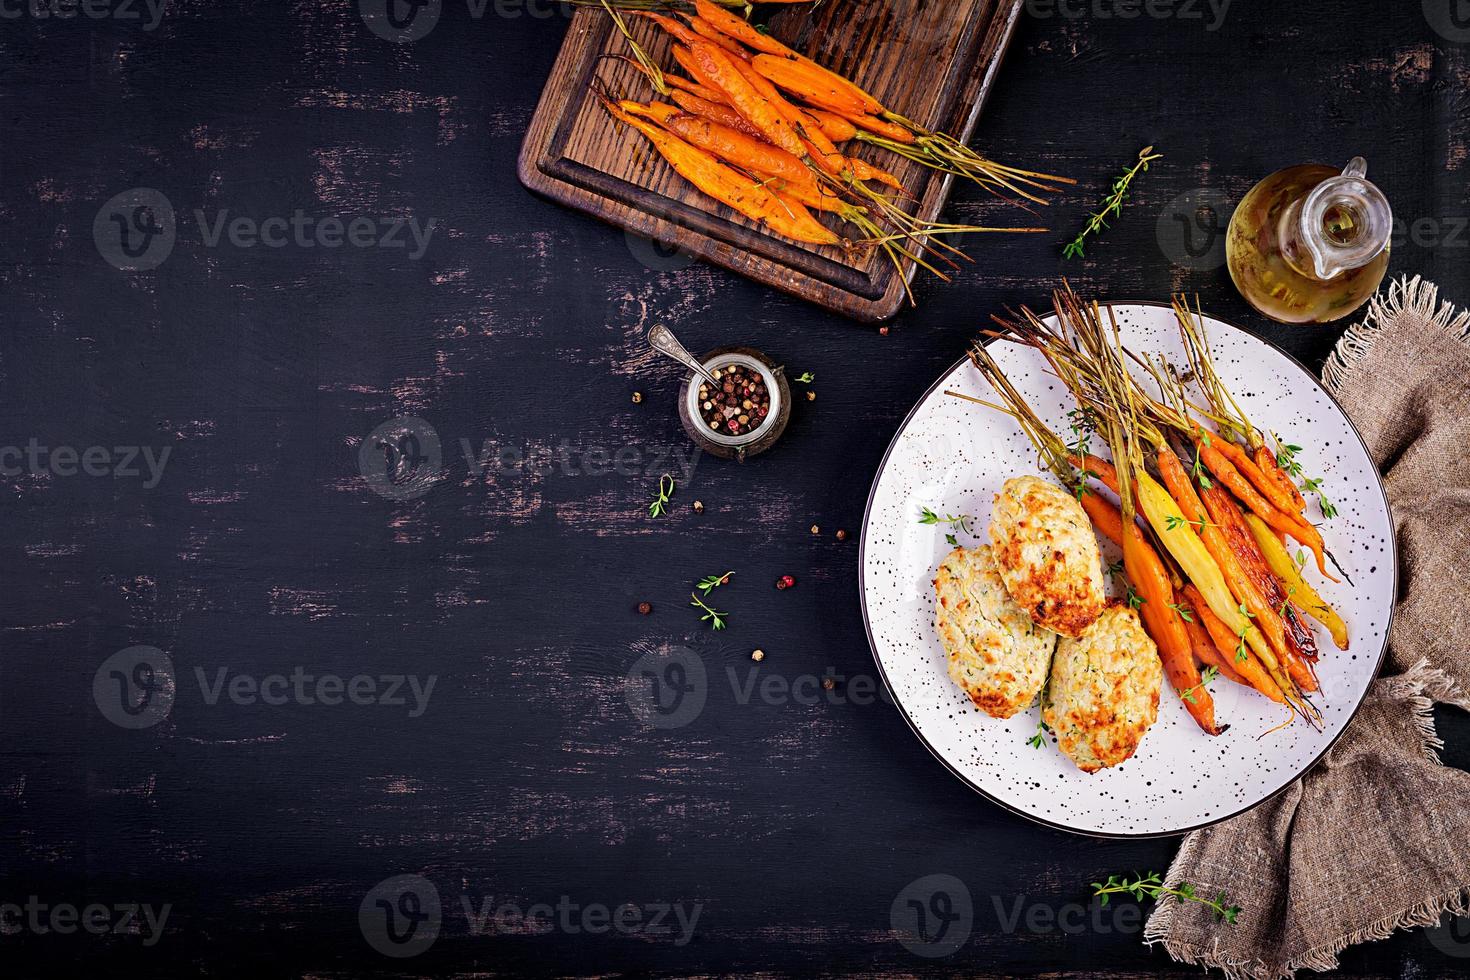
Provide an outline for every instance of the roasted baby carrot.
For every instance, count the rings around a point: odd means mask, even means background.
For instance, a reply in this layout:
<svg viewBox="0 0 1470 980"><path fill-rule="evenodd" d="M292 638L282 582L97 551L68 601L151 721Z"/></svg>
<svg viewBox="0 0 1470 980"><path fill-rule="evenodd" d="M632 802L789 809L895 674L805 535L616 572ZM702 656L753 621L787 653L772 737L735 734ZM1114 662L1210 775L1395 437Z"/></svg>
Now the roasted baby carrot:
<svg viewBox="0 0 1470 980"><path fill-rule="evenodd" d="M1193 656L1194 645L1177 610L1173 585L1161 560L1135 523L1125 525L1119 508L1095 493L1083 493L1081 500L1082 506L1099 532L1123 548L1125 574L1135 590L1140 615L1147 631L1159 648L1161 660L1172 685L1201 729L1213 736L1225 730L1216 724L1212 697L1203 684Z"/></svg>
<svg viewBox="0 0 1470 980"><path fill-rule="evenodd" d="M857 136L857 127L849 120L837 114L817 108L807 107L805 111L809 116L813 117L826 135L835 143L848 142Z"/></svg>
<svg viewBox="0 0 1470 980"><path fill-rule="evenodd" d="M874 116L863 114L856 114L845 117L857 127L896 142L910 145L917 142L917 138L910 130Z"/></svg>
<svg viewBox="0 0 1470 980"><path fill-rule="evenodd" d="M1285 698L1280 687L1265 671L1246 646L1234 638L1228 627L1215 616L1197 589L1192 585L1186 585L1182 592L1182 596L1211 638L1217 650L1228 659L1240 675L1255 689L1276 703L1285 703Z"/></svg>
<svg viewBox="0 0 1470 980"><path fill-rule="evenodd" d="M763 175L774 176L797 182L813 179L810 170L801 160L782 150L715 122L681 112L662 121L665 129L695 146L712 153L726 162Z"/></svg>
<svg viewBox="0 0 1470 980"><path fill-rule="evenodd" d="M1276 485L1290 502L1289 510L1299 515L1306 509L1306 501L1293 480L1282 468L1276 455L1263 442L1254 450L1254 457L1257 465L1266 478Z"/></svg>
<svg viewBox="0 0 1470 980"><path fill-rule="evenodd" d="M753 68L781 88L810 103L840 114L856 122L856 118L873 118L874 111L866 100L841 78L824 69L814 68L812 62L767 54L758 54L751 61Z"/></svg>
<svg viewBox="0 0 1470 980"><path fill-rule="evenodd" d="M670 96L679 107L690 114L713 121L736 130L756 139L763 139L762 133L727 105L709 100L694 93L675 89ZM671 78L675 76L665 76Z"/></svg>
<svg viewBox="0 0 1470 980"><path fill-rule="evenodd" d="M782 113L759 92L721 49L700 38L686 46L693 65L697 67L696 79L720 91L732 107L761 131L768 141L799 158L807 154L805 145Z"/></svg>
<svg viewBox="0 0 1470 980"><path fill-rule="evenodd" d="M651 122L628 113L610 99L603 99L603 104L612 115L643 133L673 168L703 192L753 220L764 223L774 231L794 240L819 244L837 244L840 240L831 230L820 224L803 205L781 197L756 182L721 163L712 155L667 132Z"/></svg>
<svg viewBox="0 0 1470 980"><path fill-rule="evenodd" d="M1227 439L1221 438L1212 438L1211 443L1273 506L1289 515L1299 512L1294 506L1289 494L1285 493L1275 482L1270 480L1252 457L1239 445Z"/></svg>
<svg viewBox="0 0 1470 980"><path fill-rule="evenodd" d="M1213 700L1208 690L1202 685L1201 676L1194 662L1192 644L1177 611L1172 585L1161 561L1136 524L1124 524L1123 555L1125 574L1142 602L1139 611L1148 632L1158 646L1163 665L1172 685L1201 729L1212 736L1220 734L1222 730L1215 722Z"/></svg>
<svg viewBox="0 0 1470 980"><path fill-rule="evenodd" d="M1187 632L1197 661L1206 666L1213 666L1229 681L1243 685L1249 684L1239 673L1232 662L1232 658L1221 653L1208 633L1195 615L1193 608L1186 605L1181 608L1180 616Z"/></svg>
<svg viewBox="0 0 1470 980"><path fill-rule="evenodd" d="M1349 648L1349 634L1345 623L1340 616L1303 577L1297 563L1292 559L1285 546L1266 524L1254 514L1245 514L1245 521L1268 564L1292 597L1293 601L1309 615L1327 628L1336 646L1344 651Z"/></svg>
<svg viewBox="0 0 1470 980"><path fill-rule="evenodd" d="M1313 551L1320 572L1332 582L1341 581L1326 570L1325 545L1316 529L1303 518L1282 512L1263 497L1225 456L1211 444L1215 440L1200 440L1195 443L1196 451L1207 468L1218 479L1252 511L1273 528L1291 536Z"/></svg>

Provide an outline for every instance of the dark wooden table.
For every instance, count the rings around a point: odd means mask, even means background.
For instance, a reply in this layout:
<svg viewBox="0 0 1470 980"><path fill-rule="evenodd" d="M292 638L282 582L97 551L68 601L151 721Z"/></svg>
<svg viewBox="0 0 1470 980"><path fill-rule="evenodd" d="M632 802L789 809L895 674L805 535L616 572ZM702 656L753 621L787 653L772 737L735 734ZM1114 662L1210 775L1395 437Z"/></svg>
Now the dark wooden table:
<svg viewBox="0 0 1470 980"><path fill-rule="evenodd" d="M1392 264L1469 301L1470 26L1464 4L1343 0L1174 4L1035 0L1020 29L978 138L995 155L1081 178L1049 214L1057 235L985 241L953 284L923 283L919 306L881 335L635 240L526 194L515 180L516 150L568 21L544 0L446 2L431 33L405 45L374 36L351 1L175 3L157 19L145 4L95 0L83 8L4 4L0 21L0 359L5 535L0 550L0 904L0 973L8 976L717 973L1189 973L1141 944L1136 911L1091 912L1086 883L1112 872L1167 867L1175 842L1103 843L1037 827L984 801L933 761L890 704L876 697L856 592L857 535L872 474L900 418L992 310L1041 300L1062 274L1102 297L1163 299L1176 288L1318 366L1339 332L1275 327L1250 312L1228 284L1219 229L1252 182L1283 165L1364 155L1405 223ZM672 408L679 377L639 343L655 318L674 324L693 346L753 342L817 381L777 449L744 467L691 457ZM703 712L677 729L642 725L624 697L624 678L646 652L675 645L698 650L710 676ZM889 911L909 883L936 873L960 879L972 894L973 928L956 953L926 959L896 940ZM1464 970L1470 942L1416 932L1347 951L1346 974L1432 976ZM1148 143L1166 154L1085 262L1061 263L1060 245L1120 168ZM692 580L733 568L727 631L710 633L687 605ZM384 957L381 898L415 934L412 960ZM1442 712L1450 763L1470 761L1470 723ZM1009 213L963 187L949 213L966 221ZM405 474L440 472L431 486L378 479L386 441ZM669 515L652 521L647 508L662 472L680 475ZM753 648L776 693L743 693ZM160 932L126 906L169 912Z"/></svg>

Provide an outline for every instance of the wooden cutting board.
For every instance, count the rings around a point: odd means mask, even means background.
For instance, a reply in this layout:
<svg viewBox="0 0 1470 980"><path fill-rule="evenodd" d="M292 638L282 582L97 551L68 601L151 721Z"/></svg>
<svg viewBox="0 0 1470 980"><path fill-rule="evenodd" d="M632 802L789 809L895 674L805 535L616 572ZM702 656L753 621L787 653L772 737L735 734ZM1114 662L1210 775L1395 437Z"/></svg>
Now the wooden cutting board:
<svg viewBox="0 0 1470 980"><path fill-rule="evenodd" d="M910 262L901 274L878 249L854 252L793 242L768 232L695 189L669 167L644 138L611 118L589 94L592 78L602 78L613 92L646 101L653 93L646 80L626 64L603 56L629 53L627 44L604 12L584 9L576 14L529 129L519 160L520 179L529 189L635 233L670 245L843 315L870 322L891 318L905 303L904 284L916 271ZM782 11L770 22L773 35L859 83L892 109L929 128L943 130L969 140L1020 14L1023 0L828 0L814 10L804 5ZM916 197L915 214L928 221L939 217L954 179L875 147L854 143L847 150L895 173ZM650 21L629 17L631 31L661 66L673 66L666 37ZM839 234L856 233L829 216Z"/></svg>

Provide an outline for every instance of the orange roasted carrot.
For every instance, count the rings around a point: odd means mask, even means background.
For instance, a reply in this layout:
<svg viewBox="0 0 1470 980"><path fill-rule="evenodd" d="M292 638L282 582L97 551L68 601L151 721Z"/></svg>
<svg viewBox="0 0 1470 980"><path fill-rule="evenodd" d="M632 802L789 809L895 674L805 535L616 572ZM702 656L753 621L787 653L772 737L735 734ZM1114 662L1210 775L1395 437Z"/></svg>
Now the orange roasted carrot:
<svg viewBox="0 0 1470 980"><path fill-rule="evenodd" d="M863 114L845 116L849 121L859 128L899 143L908 144L913 144L917 142L917 137L907 129L874 116Z"/></svg>
<svg viewBox="0 0 1470 980"><path fill-rule="evenodd" d="M748 136L734 129L709 120L683 113L679 113L662 121L665 129L695 146L712 153L726 162L763 175L782 177L789 181L800 182L813 179L810 170L801 160L776 147Z"/></svg>
<svg viewBox="0 0 1470 980"><path fill-rule="evenodd" d="M1125 526L1120 508L1095 493L1083 493L1081 504L1099 532L1123 548L1125 573L1143 603L1138 607L1146 629L1159 648L1161 659L1172 685L1201 729L1211 735L1218 735L1226 729L1215 724L1213 698L1203 684L1193 656L1193 644L1177 609L1173 585L1161 560L1135 522Z"/></svg>
<svg viewBox="0 0 1470 980"><path fill-rule="evenodd" d="M1209 608L1195 586L1187 584L1182 591L1183 598L1210 636L1217 650L1226 657L1240 675L1256 690L1276 703L1285 703L1285 698L1279 686L1266 672L1246 645L1236 641L1229 629Z"/></svg>
<svg viewBox="0 0 1470 980"><path fill-rule="evenodd" d="M619 100L618 105L625 111L662 124L672 117L681 114L682 110L675 106L667 103L653 102L645 104L629 100Z"/></svg>
<svg viewBox="0 0 1470 980"><path fill-rule="evenodd" d="M777 233L794 240L820 244L837 244L840 240L831 230L820 224L802 204L780 196L723 164L711 154L686 142L649 121L627 112L610 99L599 97L611 115L641 132L673 168L703 192L753 220L761 222Z"/></svg>
<svg viewBox="0 0 1470 980"><path fill-rule="evenodd" d="M728 35L721 31L708 21L700 17L692 17L689 22L692 30L713 43L717 44L733 55L744 61L749 61L752 57L740 43Z"/></svg>
<svg viewBox="0 0 1470 980"><path fill-rule="evenodd" d="M1213 737L1225 730L1216 724L1212 697L1203 684L1193 657L1193 645L1177 611L1173 588L1163 564L1136 524L1124 524L1123 556L1125 573L1143 601L1139 609L1144 625L1158 646L1163 665L1173 687L1180 695L1188 711L1202 730Z"/></svg>
<svg viewBox="0 0 1470 980"><path fill-rule="evenodd" d="M835 143L848 142L857 136L857 127L849 120L837 114L817 108L807 107L805 111L810 116L814 118L824 133Z"/></svg>
<svg viewBox="0 0 1470 980"><path fill-rule="evenodd" d="M1263 443L1254 450L1255 462L1265 477L1278 487L1290 502L1288 510L1300 515L1306 509L1306 501L1293 480L1281 467L1278 457Z"/></svg>
<svg viewBox="0 0 1470 980"><path fill-rule="evenodd" d="M729 127L757 139L763 139L761 132L726 104L711 101L691 92L674 90L670 96L679 107L690 114L716 122Z"/></svg>
<svg viewBox="0 0 1470 980"><path fill-rule="evenodd" d="M1264 499L1240 472L1217 448L1201 440L1195 443L1196 450L1207 468L1253 512L1274 529L1289 535L1313 551L1319 571L1332 582L1341 581L1326 570L1325 545L1316 529L1303 518L1284 513Z"/></svg>
<svg viewBox="0 0 1470 980"><path fill-rule="evenodd" d="M1098 532L1118 546L1122 546L1124 542L1121 513L1118 507L1095 493L1090 492L1082 495L1080 502Z"/></svg>
<svg viewBox="0 0 1470 980"><path fill-rule="evenodd" d="M807 154L806 147L782 112L759 92L721 49L700 38L685 47L696 70L690 70L696 79L720 91L732 107L761 131L768 141L799 158Z"/></svg>
<svg viewBox="0 0 1470 980"><path fill-rule="evenodd" d="M848 117L872 118L878 110L873 109L869 100L838 76L802 59L758 53L751 61L753 68L781 88L812 104Z"/></svg>
<svg viewBox="0 0 1470 980"><path fill-rule="evenodd" d="M1081 456L1073 454L1068 457L1070 463L1080 471L1087 475L1097 479L1116 494L1120 493L1120 486L1116 470L1112 463L1092 455Z"/></svg>
<svg viewBox="0 0 1470 980"><path fill-rule="evenodd" d="M1181 611L1180 615L1190 639L1196 659L1205 666L1213 666L1229 681L1243 685L1248 684L1231 663L1231 659L1220 652L1205 628L1195 617L1193 610L1188 607L1183 607L1188 613Z"/></svg>
<svg viewBox="0 0 1470 980"><path fill-rule="evenodd" d="M686 45L699 37L697 33L679 19L650 11L639 11L634 13L654 22L672 37Z"/></svg>
<svg viewBox="0 0 1470 980"><path fill-rule="evenodd" d="M1278 659L1289 659L1284 626L1277 608L1272 606L1255 580L1248 574L1239 555L1235 551L1217 523L1212 521L1180 461L1171 449L1165 446L1159 449L1157 459L1159 472L1189 526L1172 529L1164 533L1197 533L1225 576L1232 593L1240 601Z"/></svg>
<svg viewBox="0 0 1470 980"><path fill-rule="evenodd" d="M830 76L831 80L849 93L862 108L862 112L880 116L885 110L882 103L849 80L827 69L797 52L770 35L760 32L742 18L706 0L694 0L697 14L717 29L745 45L765 54L797 62L808 67L810 71Z"/></svg>
<svg viewBox="0 0 1470 980"><path fill-rule="evenodd" d="M1307 664L1318 659L1315 641L1311 633L1294 613L1291 604L1291 593L1270 568L1234 499L1218 485L1202 491L1205 507L1238 558L1243 572L1250 577L1267 601L1282 619L1289 672L1294 681L1308 691L1316 691L1318 685Z"/></svg>
<svg viewBox="0 0 1470 980"><path fill-rule="evenodd" d="M1221 438L1212 438L1212 443L1221 453L1272 505L1288 514L1298 513L1289 494L1284 493L1278 485L1269 479L1256 462L1241 446L1227 439Z"/></svg>

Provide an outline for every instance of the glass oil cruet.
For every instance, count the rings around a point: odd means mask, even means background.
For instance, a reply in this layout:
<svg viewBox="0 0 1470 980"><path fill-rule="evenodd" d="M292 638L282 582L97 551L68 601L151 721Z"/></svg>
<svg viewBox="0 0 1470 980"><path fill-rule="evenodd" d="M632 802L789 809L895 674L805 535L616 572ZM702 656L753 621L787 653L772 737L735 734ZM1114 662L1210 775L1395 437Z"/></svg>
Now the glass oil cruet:
<svg viewBox="0 0 1470 980"><path fill-rule="evenodd" d="M1377 290L1387 270L1393 215L1385 195L1366 178L1366 161L1355 157L1342 172L1316 163L1284 169L1264 179L1245 196L1232 217L1227 236L1227 260L1232 278L1239 292L1263 315L1288 324L1326 323L1345 317L1361 307Z"/></svg>

